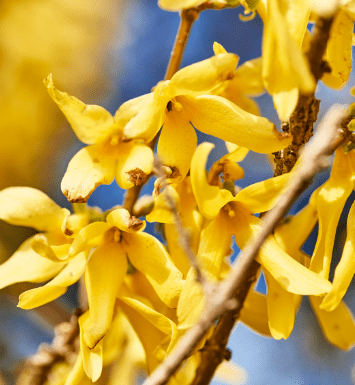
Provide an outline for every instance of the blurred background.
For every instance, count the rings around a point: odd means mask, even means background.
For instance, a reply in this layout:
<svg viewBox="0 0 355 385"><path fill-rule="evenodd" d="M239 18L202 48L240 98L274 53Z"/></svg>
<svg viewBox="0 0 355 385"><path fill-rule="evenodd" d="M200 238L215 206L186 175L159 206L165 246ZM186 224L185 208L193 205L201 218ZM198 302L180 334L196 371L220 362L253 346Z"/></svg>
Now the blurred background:
<svg viewBox="0 0 355 385"><path fill-rule="evenodd" d="M74 0L1 0L0 5L0 132L0 189L12 186L29 186L41 189L62 206L70 208L60 189L60 182L70 159L82 146L59 110L47 94L42 81L51 72L57 87L87 103L102 105L113 114L124 101L149 92L156 83L163 79L179 22L178 14L160 10L155 0ZM233 353L232 358L242 375L231 383L270 384L355 384L355 352L343 352L333 347L325 340L309 304L305 299L296 320L295 330L287 341L276 341L258 336L242 325L238 325L230 339L229 346ZM65 297L34 311L27 311L16 308L19 293L34 286L29 284L18 284L1 291L0 300L0 371L7 384L13 384L25 358L35 353L40 342L50 342L53 337L53 326L69 317L79 302L76 287L70 289ZM240 57L239 64L261 55L262 23L259 16L248 22L242 22L238 16L245 8L203 12L192 30L183 61L183 67L213 55L212 45L215 40ZM30 229L16 227L0 222L0 261L6 260L26 238L32 234ZM245 170L245 178L238 183L242 187L272 176L272 171L264 156L250 153L242 164ZM101 186L91 196L89 204L105 210L122 202L123 192L115 183L109 186ZM354 84L353 73L349 84L338 93L320 84L316 95L322 100L320 118L332 103L350 104L353 100L348 91ZM265 94L257 98L262 114L279 126L279 122L270 97ZM346 234L346 220L349 202L339 224L336 245L335 265L339 259ZM210 158L210 165L227 151L223 142L213 139L217 146ZM354 289L354 284L344 300L355 311ZM310 194L310 189L298 201L294 210L304 207ZM318 186L328 178L329 172L323 172L313 184ZM311 254L316 236L316 231L304 248ZM257 289L265 293L265 283L261 280ZM213 140L199 133L199 141ZM143 189L148 194L152 189L152 182ZM221 379L213 381L215 385L223 383ZM352 194L348 202L355 200Z"/></svg>

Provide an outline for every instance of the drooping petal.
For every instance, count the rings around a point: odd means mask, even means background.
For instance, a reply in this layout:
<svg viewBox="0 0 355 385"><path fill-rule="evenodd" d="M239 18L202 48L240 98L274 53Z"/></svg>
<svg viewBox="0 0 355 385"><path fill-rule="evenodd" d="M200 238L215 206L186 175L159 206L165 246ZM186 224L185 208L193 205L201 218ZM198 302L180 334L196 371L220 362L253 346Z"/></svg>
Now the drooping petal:
<svg viewBox="0 0 355 385"><path fill-rule="evenodd" d="M93 144L102 140L110 134L114 121L112 116L105 108L95 105L87 105L76 98L58 90L54 86L51 73L44 82L49 94L64 114L76 135L84 144Z"/></svg>
<svg viewBox="0 0 355 385"><path fill-rule="evenodd" d="M78 281L85 269L87 260L87 256L85 252L82 252L73 259L60 271L58 275L44 286L26 291L20 295L18 307L25 309L30 309L41 306L54 300L64 294L69 286Z"/></svg>
<svg viewBox="0 0 355 385"><path fill-rule="evenodd" d="M276 204L280 197L280 195L290 179L293 177L293 173L288 173L253 184L245 188L238 192L235 198L235 202L240 202L249 212L254 213L261 213L270 210Z"/></svg>
<svg viewBox="0 0 355 385"><path fill-rule="evenodd" d="M232 142L256 152L263 153L269 153L278 151L285 147L291 142L292 138L281 133L276 129L274 124L269 121L265 118L250 114L228 100L219 96L209 95L203 95L196 97L187 96L182 98L183 112L196 129L206 134L214 136L226 141Z"/></svg>
<svg viewBox="0 0 355 385"><path fill-rule="evenodd" d="M194 129L188 120L184 119L184 115L174 109L167 113L165 118L163 127L161 131L157 148L158 157L163 165L169 167L173 170L173 174L169 179L177 183L183 180L189 171L191 160L197 145L197 136Z"/></svg>
<svg viewBox="0 0 355 385"><path fill-rule="evenodd" d="M56 263L42 257L32 250L31 244L33 236L25 241L9 259L0 266L0 289L18 282L29 282L42 283L52 278L62 270L66 263Z"/></svg>
<svg viewBox="0 0 355 385"><path fill-rule="evenodd" d="M230 82L229 88L236 90L240 93L252 96L257 96L261 95L265 91L264 86L262 80L262 57L245 62L235 70L234 78Z"/></svg>
<svg viewBox="0 0 355 385"><path fill-rule="evenodd" d="M69 255L71 258L75 256L81 252L85 250L89 250L94 247L98 246L103 239L104 233L109 230L112 226L111 224L104 222L93 222L82 229L74 240L69 250Z"/></svg>
<svg viewBox="0 0 355 385"><path fill-rule="evenodd" d="M124 240L122 245L127 253L129 259L132 263L134 267L141 271L148 279L161 299L167 306L175 308L180 294L183 282L181 273L172 262L163 245L152 235L144 233L124 233Z"/></svg>
<svg viewBox="0 0 355 385"><path fill-rule="evenodd" d="M355 324L354 317L349 308L342 302L340 302L339 306L330 312L320 309L322 298L311 296L309 298L313 309L316 315L323 332L328 341L337 347L344 350L349 350L355 345Z"/></svg>
<svg viewBox="0 0 355 385"><path fill-rule="evenodd" d="M145 227L145 221L142 221L131 215L127 210L122 208L123 209L118 209L114 210L107 216L106 220L110 225L118 227L121 230L126 232L135 233L139 231L143 231Z"/></svg>
<svg viewBox="0 0 355 385"><path fill-rule="evenodd" d="M298 100L299 91L306 93L314 91L315 87L315 82L313 77L310 72L308 64L301 50L302 41L306 30L310 12L310 5L308 0L300 1L289 1L285 4L278 0L268 2L264 33L263 38L263 66L262 73L265 86L268 91L274 98L274 103L280 118L283 121L287 121L295 108Z"/></svg>
<svg viewBox="0 0 355 385"><path fill-rule="evenodd" d="M70 243L63 243L63 241L56 245L55 244L58 240L56 234L37 234L32 238L31 246L33 250L44 258L46 258L54 262L59 262L68 260L68 252L70 247Z"/></svg>
<svg viewBox="0 0 355 385"><path fill-rule="evenodd" d="M256 332L262 335L267 337L271 337L268 321L267 302L266 296L251 289L248 294L244 302L243 307L240 314L239 320Z"/></svg>
<svg viewBox="0 0 355 385"><path fill-rule="evenodd" d="M59 232L63 221L70 213L67 209L63 209L58 205L44 193L42 191L28 187L10 187L0 191L0 219L14 225L32 227L40 231Z"/></svg>
<svg viewBox="0 0 355 385"><path fill-rule="evenodd" d="M352 179L353 171L350 162L349 156L345 155L342 148L338 148L335 153L331 174L329 179L322 187L316 197L316 203L319 219L319 229L317 241L312 257L310 269L328 279L333 249L336 230L340 216L346 201L353 189L353 183Z"/></svg>
<svg viewBox="0 0 355 385"><path fill-rule="evenodd" d="M91 349L86 345L84 331L89 327L90 317L90 312L88 311L79 318L80 336L80 354L82 355L83 365L86 375L94 382L98 380L101 375L103 363L103 340L99 341L97 345Z"/></svg>
<svg viewBox="0 0 355 385"><path fill-rule="evenodd" d="M294 294L307 295L321 295L330 291L332 286L330 282L305 267L296 261L282 250L272 235L269 235L261 247L257 256L256 260L264 266L284 289ZM234 209L235 217L230 221L230 225L235 237L236 242L240 249L243 249L246 245L261 229L263 221L247 212L244 208L235 203Z"/></svg>
<svg viewBox="0 0 355 385"><path fill-rule="evenodd" d="M84 339L87 346L92 350L106 334L110 326L112 320L116 296L126 274L128 265L125 253L120 244L113 242L109 242L101 245L93 252L88 262L85 274L85 285L87 290L90 314L87 326L84 330Z"/></svg>
<svg viewBox="0 0 355 385"><path fill-rule="evenodd" d="M152 149L145 144L137 141L121 142L116 150L120 153L117 159L117 163L116 180L119 186L124 189L128 189L134 186L144 183L148 175L152 172L154 157Z"/></svg>
<svg viewBox="0 0 355 385"><path fill-rule="evenodd" d="M205 92L211 90L223 81L233 78L234 72L239 59L237 55L230 53L221 53L208 59L195 63L180 70L171 78L171 81L168 87L171 97L190 94L197 92Z"/></svg>
<svg viewBox="0 0 355 385"><path fill-rule="evenodd" d="M162 125L163 121L164 112L169 99L168 97L161 97L163 98L155 97L156 91L153 98L149 100L141 109L138 114L127 123L124 129L124 138L129 139L141 139L146 142L150 142L155 136L158 132Z"/></svg>
<svg viewBox="0 0 355 385"><path fill-rule="evenodd" d="M250 150L246 148L230 142L225 142L225 144L229 153L227 158L235 162L241 162L245 158L249 151Z"/></svg>
<svg viewBox="0 0 355 385"><path fill-rule="evenodd" d="M61 183L61 188L63 193L71 203L79 203L86 202L89 198L91 194L100 184L111 184L114 178L116 169L115 160L114 147L107 144L88 146L80 150L72 159L69 164L66 172Z"/></svg>
<svg viewBox="0 0 355 385"><path fill-rule="evenodd" d="M353 26L354 22L344 10L340 9L337 14L332 24L330 35L327 46L325 58L329 64L331 69L331 73L325 73L322 78L323 82L330 87L334 88L338 88L344 85L348 81L352 66L352 48Z"/></svg>
<svg viewBox="0 0 355 385"><path fill-rule="evenodd" d="M347 225L347 235L341 259L335 271L332 290L325 296L321 305L321 309L332 311L337 307L345 294L355 273L355 203L353 203L348 216Z"/></svg>
<svg viewBox="0 0 355 385"><path fill-rule="evenodd" d="M210 151L214 148L213 144L205 142L198 146L191 162L191 182L193 191L200 211L203 216L208 219L212 219L216 217L223 206L230 201L233 200L233 196L230 191L221 189L217 186L212 186L208 184L206 174L205 168Z"/></svg>
<svg viewBox="0 0 355 385"><path fill-rule="evenodd" d="M217 215L217 217L209 223L207 227L202 232L197 257L199 264L209 279L216 280L219 278L222 263L225 257L229 255L231 251L230 247L231 245L232 235L229 224L230 219L226 216L222 215Z"/></svg>
<svg viewBox="0 0 355 385"><path fill-rule="evenodd" d="M290 335L293 329L295 320L296 312L298 308L299 300L296 295L283 289L279 284L267 270L264 270L264 272L267 284L267 304L270 333L276 340L287 339Z"/></svg>

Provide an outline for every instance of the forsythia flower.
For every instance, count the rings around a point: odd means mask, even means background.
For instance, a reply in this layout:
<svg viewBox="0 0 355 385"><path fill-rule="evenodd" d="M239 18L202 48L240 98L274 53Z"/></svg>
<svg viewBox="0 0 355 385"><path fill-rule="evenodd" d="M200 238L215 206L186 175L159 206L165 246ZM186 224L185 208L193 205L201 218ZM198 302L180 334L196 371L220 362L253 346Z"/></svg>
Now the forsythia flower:
<svg viewBox="0 0 355 385"><path fill-rule="evenodd" d="M289 144L292 139L278 132L273 124L266 119L248 113L230 101L220 96L206 94L225 81L232 77L238 60L236 55L228 53L219 53L211 58L184 68L178 71L170 80L158 84L153 93L146 96L146 102L137 115L128 122L124 128L124 137L129 139L141 138L148 142L152 140L162 127L157 149L158 156L164 166L170 167L172 171L170 178L180 181L185 177L190 167L191 159L196 148L197 139L194 127L204 133L232 142L257 152L268 153L280 150ZM121 108L126 108L124 103Z"/></svg>
<svg viewBox="0 0 355 385"><path fill-rule="evenodd" d="M119 109L114 117L102 107L94 105L87 105L66 93L59 91L54 87L51 74L44 82L51 97L57 104L67 118L78 138L84 143L90 145L80 150L69 163L67 171L63 178L61 187L64 194L70 202L86 202L98 185L111 183L115 177L119 186L125 189L141 184L152 171L153 159L153 152L147 145L138 140L123 141L123 127L126 120L130 118L131 109L137 106L141 98L136 99L137 103L129 110Z"/></svg>
<svg viewBox="0 0 355 385"><path fill-rule="evenodd" d="M19 282L43 282L57 275L61 278L60 283L56 278L42 288L34 289L21 295L19 306L26 309L28 296L39 306L51 301L65 293L67 287L75 282L80 277L71 272L72 263L80 265L83 269L85 265L85 258L82 253L77 260L69 262L68 268L64 268L68 261L68 251L75 235L84 226L88 223L88 218L84 215L71 215L67 209L62 209L43 192L29 187L11 187L0 192L0 219L12 224L32 227L45 233L35 235L24 242L12 256L12 257L0 266L0 288ZM65 285L61 284L64 279Z"/></svg>

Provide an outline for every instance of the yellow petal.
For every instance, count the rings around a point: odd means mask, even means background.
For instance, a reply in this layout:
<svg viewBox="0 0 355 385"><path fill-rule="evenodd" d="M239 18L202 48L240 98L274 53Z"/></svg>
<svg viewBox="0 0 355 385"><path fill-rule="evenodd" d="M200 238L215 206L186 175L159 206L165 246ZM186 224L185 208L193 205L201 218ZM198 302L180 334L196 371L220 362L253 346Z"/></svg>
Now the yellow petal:
<svg viewBox="0 0 355 385"><path fill-rule="evenodd" d="M127 232L135 233L138 231L143 231L145 227L145 221L142 221L133 216L131 216L129 212L125 209L117 209L108 214L106 219L107 223L117 227L121 230Z"/></svg>
<svg viewBox="0 0 355 385"><path fill-rule="evenodd" d="M246 94L252 96L257 96L261 95L264 91L264 86L262 80L262 57L245 62L235 70L234 78L230 82L229 87L232 89L237 90L241 93Z"/></svg>
<svg viewBox="0 0 355 385"><path fill-rule="evenodd" d="M20 295L18 307L25 309L30 309L41 306L56 299L65 293L68 287L78 281L86 266L86 253L82 252L73 259L60 271L58 275L44 286L26 291Z"/></svg>
<svg viewBox="0 0 355 385"><path fill-rule="evenodd" d="M82 356L83 364L84 369L87 376L94 382L98 380L101 375L103 363L103 340L99 341L95 347L91 349L86 345L84 337L84 332L89 326L90 319L89 317L90 313L88 311L79 318L80 336L80 352Z"/></svg>
<svg viewBox="0 0 355 385"><path fill-rule="evenodd" d="M172 77L169 86L169 92L172 97L189 94L197 92L205 92L212 89L222 82L233 77L234 71L239 59L237 55L229 53L221 53L210 58L197 63L195 63L180 70Z"/></svg>
<svg viewBox="0 0 355 385"><path fill-rule="evenodd" d="M333 88L338 88L344 85L348 81L352 66L352 48L353 26L354 22L347 14L344 10L340 9L333 21L327 46L325 58L329 64L331 69L331 73L324 76L322 80L325 84ZM334 84L333 77L340 80Z"/></svg>
<svg viewBox="0 0 355 385"><path fill-rule="evenodd" d="M125 253L120 244L112 242L101 244L93 253L89 260L85 274L85 285L87 289L90 315L87 326L84 330L84 339L87 346L92 350L108 331L112 320L116 296L126 274L128 265Z"/></svg>
<svg viewBox="0 0 355 385"><path fill-rule="evenodd" d="M85 144L93 144L102 140L110 134L114 121L112 116L105 108L95 105L87 105L76 98L58 90L54 86L51 74L43 81L50 95L54 101L62 111L66 117L77 137Z"/></svg>
<svg viewBox="0 0 355 385"><path fill-rule="evenodd" d="M147 222L171 223L175 223L176 219L171 206L171 199L175 205L176 209L179 214L181 209L180 198L177 192L173 186L167 185L158 195L154 197L154 205L153 210L146 216ZM155 185L159 184L160 180L157 180ZM160 189L159 185L158 187L159 191Z"/></svg>
<svg viewBox="0 0 355 385"><path fill-rule="evenodd" d="M40 234L36 234L33 238L31 244L32 249L37 253L43 257L48 259L54 262L59 262L64 261L68 259L68 252L70 247L70 243L67 243L59 245L53 245L57 237L49 235Z"/></svg>
<svg viewBox="0 0 355 385"><path fill-rule="evenodd" d="M135 139L135 138L144 140L146 142L150 142L155 136L158 132L162 125L163 121L164 112L166 108L169 99L168 97L158 98L160 97L155 97L156 93L154 93L154 97L148 100L146 104L144 105L136 116L128 122L124 128L124 138L129 139Z"/></svg>
<svg viewBox="0 0 355 385"><path fill-rule="evenodd" d="M209 223L207 227L203 231L200 240L200 244L197 255L198 262L209 279L213 280L217 280L220 274L222 262L225 257L229 255L231 251L230 246L231 246L232 234L229 228L229 217L222 215L217 215L217 217Z"/></svg>
<svg viewBox="0 0 355 385"><path fill-rule="evenodd" d="M33 237L26 240L9 259L0 266L0 289L18 282L32 282L39 283L44 282L50 279L61 271L65 265L65 263L56 263L42 257L32 250L31 245Z"/></svg>
<svg viewBox="0 0 355 385"><path fill-rule="evenodd" d="M85 250L89 250L94 247L98 246L103 239L104 233L109 230L113 226L108 223L104 222L93 222L82 229L74 240L69 250L69 255L71 258L75 256L79 253Z"/></svg>
<svg viewBox="0 0 355 385"><path fill-rule="evenodd" d="M170 176L170 180L177 183L183 180L189 171L191 160L197 145L197 136L194 129L188 120L184 119L183 115L172 107L173 109L166 114L163 127L159 139L157 150L158 156L162 164L169 167L173 170L173 175Z"/></svg>
<svg viewBox="0 0 355 385"><path fill-rule="evenodd" d="M316 315L323 332L329 342L339 348L345 350L349 350L355 345L355 328L354 317L350 310L342 301L335 310L328 312L319 308L322 298L311 296L309 298L313 309Z"/></svg>
<svg viewBox="0 0 355 385"><path fill-rule="evenodd" d="M195 324L199 319L205 307L206 301L205 294L201 285L197 280L197 276L195 271L192 267L188 273L180 296L177 308L178 324L178 330L185 330L189 328Z"/></svg>
<svg viewBox="0 0 355 385"><path fill-rule="evenodd" d="M353 173L349 155L344 154L342 148L337 148L335 155L330 178L322 187L316 197L316 203L319 219L319 229L317 241L312 257L310 269L328 279L333 249L336 230L341 213L348 197L353 189L353 184L352 177Z"/></svg>
<svg viewBox="0 0 355 385"><path fill-rule="evenodd" d="M230 142L225 142L227 149L229 153L227 158L236 162L241 162L245 158L249 151L250 150L246 148Z"/></svg>
<svg viewBox="0 0 355 385"><path fill-rule="evenodd" d="M309 69L308 63L300 49L304 34L307 26L310 10L308 0L300 2L293 1L284 6L279 7L280 0L268 2L267 17L263 39L263 66L262 73L266 89L274 98L275 106L282 121L287 121L292 113L297 101L299 91L306 93L313 92L315 88L315 81Z"/></svg>
<svg viewBox="0 0 355 385"><path fill-rule="evenodd" d="M297 301L296 295L283 289L279 284L267 270L264 271L267 284L267 303L269 326L272 337L278 340L283 339L287 339L290 335L293 329L299 301Z"/></svg>
<svg viewBox="0 0 355 385"><path fill-rule="evenodd" d="M210 143L205 142L198 146L191 162L191 182L193 191L200 211L203 216L208 219L212 219L216 217L223 206L230 201L233 200L233 195L227 190L222 190L217 186L212 186L208 184L205 169L209 153L214 147L214 145Z"/></svg>
<svg viewBox="0 0 355 385"><path fill-rule="evenodd" d="M148 175L152 172L154 157L152 149L143 143L135 141L121 142L118 147L119 155L117 159L117 163L116 180L119 186L124 189L127 189L140 184L144 183Z"/></svg>
<svg viewBox="0 0 355 385"><path fill-rule="evenodd" d="M28 187L10 187L0 191L0 219L14 225L25 226L32 227L40 231L60 231L61 225L65 218L70 214L68 210L60 208L57 204L44 193L36 189Z"/></svg>
<svg viewBox="0 0 355 385"><path fill-rule="evenodd" d="M283 251L275 240L274 236L270 235L261 247L257 256L256 260L264 266L284 289L294 294L307 295L321 295L330 291L332 286L330 282L306 268L296 261ZM236 203L234 211L235 216L231 222L231 229L234 234L236 242L240 249L243 249L250 240L257 235L263 225L263 221L256 217L251 215Z"/></svg>
<svg viewBox="0 0 355 385"><path fill-rule="evenodd" d="M78 353L78 354L74 365L65 381L64 385L82 385L82 381L84 381L86 377L83 365L83 361L81 352Z"/></svg>
<svg viewBox="0 0 355 385"><path fill-rule="evenodd" d="M335 271L332 290L325 296L321 305L321 308L328 311L331 311L335 309L341 301L347 290L355 273L355 203L352 204L348 217L347 224L347 235L341 259Z"/></svg>
<svg viewBox="0 0 355 385"><path fill-rule="evenodd" d="M158 3L159 7L160 7L165 10L172 11L179 11L179 10L192 8L207 0L159 0Z"/></svg>
<svg viewBox="0 0 355 385"><path fill-rule="evenodd" d="M219 96L209 95L204 95L196 97L182 97L183 112L196 129L206 134L218 137L223 140L231 142L247 148L256 152L265 153L270 153L280 150L288 145L293 138L287 137L276 130L275 125L265 118L256 116L248 113L237 106L228 100Z"/></svg>
<svg viewBox="0 0 355 385"><path fill-rule="evenodd" d="M163 302L168 306L173 308L177 306L178 298L180 294L183 282L181 273L172 262L163 245L152 235L144 233L124 233L124 241L122 245L127 253L128 257L132 264L146 276Z"/></svg>
<svg viewBox="0 0 355 385"><path fill-rule="evenodd" d="M89 198L91 194L99 185L112 183L115 173L116 168L113 147L106 144L104 145L98 145L88 146L82 149L73 157L63 178L61 185L62 192L68 199L71 203L79 203L86 202Z"/></svg>
<svg viewBox="0 0 355 385"><path fill-rule="evenodd" d="M271 337L268 321L267 302L266 296L251 289L248 294L244 302L243 307L240 314L240 321L250 328L254 331L262 335L267 337Z"/></svg>
<svg viewBox="0 0 355 385"><path fill-rule="evenodd" d="M235 198L235 202L240 202L249 212L254 213L261 213L270 210L276 204L280 197L280 195L284 188L287 184L289 180L293 177L293 173L288 173L283 175L268 179L264 181L253 184L245 188L238 192Z"/></svg>
<svg viewBox="0 0 355 385"><path fill-rule="evenodd" d="M215 55L217 55L223 53L227 53L226 49L220 44L216 42L214 42L213 45L213 50Z"/></svg>

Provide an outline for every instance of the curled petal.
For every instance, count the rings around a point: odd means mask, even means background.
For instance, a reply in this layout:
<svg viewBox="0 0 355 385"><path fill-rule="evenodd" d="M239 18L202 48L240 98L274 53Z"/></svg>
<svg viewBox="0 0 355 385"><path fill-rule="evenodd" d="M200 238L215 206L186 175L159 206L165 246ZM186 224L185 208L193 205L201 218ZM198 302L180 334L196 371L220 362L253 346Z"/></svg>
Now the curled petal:
<svg viewBox="0 0 355 385"><path fill-rule="evenodd" d="M80 277L83 273L86 266L86 253L82 252L73 259L61 270L57 276L44 286L26 291L20 295L18 307L25 309L30 309L41 306L56 299L65 293L68 287L78 281Z"/></svg>
<svg viewBox="0 0 355 385"><path fill-rule="evenodd" d="M32 282L39 283L44 282L50 279L61 271L65 265L65 263L54 262L42 257L32 250L31 245L33 237L26 240L10 258L0 266L0 289L18 282Z"/></svg>
<svg viewBox="0 0 355 385"><path fill-rule="evenodd" d="M280 284L282 288L294 294L307 295L321 295L329 292L332 286L331 283L319 275L313 272L294 260L294 259L284 252L275 240L274 236L269 235L261 247L257 256L256 260L264 266L276 280ZM231 228L234 234L237 245L242 249L246 246L247 242L257 235L261 229L263 222L258 218L249 214L241 207L236 206L234 211L235 216L231 222Z"/></svg>
<svg viewBox="0 0 355 385"><path fill-rule="evenodd" d="M354 317L349 308L342 302L340 302L339 306L330 312L321 309L320 306L322 299L318 297L311 296L309 298L313 309L316 315L323 332L328 341L338 348L345 350L349 350L355 345L355 326Z"/></svg>
<svg viewBox="0 0 355 385"><path fill-rule="evenodd" d="M292 138L281 133L276 129L274 124L269 121L265 118L250 114L228 100L219 96L209 95L202 95L194 98L189 96L183 98L183 112L196 129L206 134L214 136L226 141L232 142L256 152L263 153L271 153L282 149L291 143Z"/></svg>
<svg viewBox="0 0 355 385"><path fill-rule="evenodd" d="M198 146L191 162L191 182L193 191L201 214L208 219L212 219L216 217L223 206L230 201L233 200L233 195L227 190L222 190L217 186L212 186L208 184L206 174L205 168L210 151L214 148L213 144L205 142Z"/></svg>
<svg viewBox="0 0 355 385"><path fill-rule="evenodd" d="M106 145L98 145L88 146L82 149L73 157L63 178L61 185L62 192L68 199L71 203L79 203L86 202L89 198L92 192L101 184L111 184L114 178L116 168L114 150L110 145L104 144Z"/></svg>
<svg viewBox="0 0 355 385"><path fill-rule="evenodd" d="M148 279L161 299L167 306L175 308L180 294L183 282L181 273L172 262L163 245L152 235L144 233L125 233L122 245L127 253L129 259L136 268L142 272Z"/></svg>
<svg viewBox="0 0 355 385"><path fill-rule="evenodd" d="M90 319L89 318L89 310L79 318L80 336L80 352L82 356L83 365L86 375L94 382L98 380L101 375L103 364L103 341L100 341L95 347L91 349L86 345L84 337L84 330L88 329Z"/></svg>
<svg viewBox="0 0 355 385"><path fill-rule="evenodd" d="M353 189L353 172L349 156L344 154L342 148L338 148L335 153L331 174L329 179L322 187L315 198L319 219L319 231L316 245L312 257L310 269L328 279L333 249L336 230L340 216L346 201Z"/></svg>
<svg viewBox="0 0 355 385"><path fill-rule="evenodd" d="M62 111L66 117L77 137L85 144L93 144L102 140L111 133L114 122L112 115L105 108L95 105L87 105L76 98L58 90L54 86L52 79L52 75L51 74L43 81L50 95L54 101Z"/></svg>
<svg viewBox="0 0 355 385"><path fill-rule="evenodd" d="M173 170L173 174L169 177L172 181L177 183L183 180L189 171L191 160L197 145L197 136L194 129L188 120L184 119L184 116L179 112L172 110L166 116L162 130L159 139L157 150L158 156L162 164L169 167Z"/></svg>
<svg viewBox="0 0 355 385"><path fill-rule="evenodd" d="M249 212L254 213L261 213L270 210L276 204L280 197L280 195L284 188L287 184L289 180L293 177L293 173L288 173L283 175L268 179L264 181L253 184L245 188L238 192L235 198L235 202L240 202Z"/></svg>
<svg viewBox="0 0 355 385"><path fill-rule="evenodd" d="M332 290L325 296L321 305L321 309L332 311L339 305L348 288L355 273L355 203L353 203L348 216L347 225L347 235L341 259L335 271Z"/></svg>
<svg viewBox="0 0 355 385"><path fill-rule="evenodd" d="M235 162L241 162L245 158L249 151L250 150L246 148L230 142L225 142L229 154L227 155L229 159Z"/></svg>
<svg viewBox="0 0 355 385"><path fill-rule="evenodd" d="M233 78L234 74L234 71L239 59L237 55L229 53L220 53L210 58L197 63L195 63L180 70L171 78L171 81L168 87L171 97L190 94L198 92L205 92L211 90L224 81Z"/></svg>
<svg viewBox="0 0 355 385"><path fill-rule="evenodd" d="M84 329L84 339L85 343L90 349L94 349L99 342L106 334L112 321L115 302L119 289L127 272L128 265L126 255L120 244L112 242L101 244L93 253L89 260L85 274L85 286L87 290L90 313L89 319Z"/></svg>
<svg viewBox="0 0 355 385"><path fill-rule="evenodd" d="M70 213L67 209L63 209L59 206L42 191L28 187L10 187L0 191L0 219L14 225L32 227L40 231L55 232L59 231L64 220Z"/></svg>
<svg viewBox="0 0 355 385"><path fill-rule="evenodd" d="M127 232L135 233L138 231L143 231L145 227L145 221L142 221L133 216L131 216L129 212L125 209L117 209L108 214L106 219L108 223L119 228L121 230Z"/></svg>
<svg viewBox="0 0 355 385"><path fill-rule="evenodd" d="M59 262L68 260L68 252L70 247L69 243L58 245L54 245L55 240L56 236L51 236L51 234L46 235L44 234L36 234L33 238L31 244L32 249L37 253L43 257L48 259L54 262Z"/></svg>
<svg viewBox="0 0 355 385"><path fill-rule="evenodd" d="M104 222L93 222L82 229L74 240L69 250L69 255L71 258L75 256L81 252L86 250L88 251L92 248L98 246L103 240L104 235L112 226L111 224Z"/></svg>
<svg viewBox="0 0 355 385"><path fill-rule="evenodd" d="M140 185L144 183L148 175L152 172L154 157L152 149L148 146L146 144L135 141L121 142L118 149L119 154L117 161L116 181L121 188L128 189L136 185Z"/></svg>

